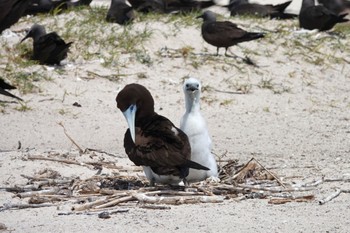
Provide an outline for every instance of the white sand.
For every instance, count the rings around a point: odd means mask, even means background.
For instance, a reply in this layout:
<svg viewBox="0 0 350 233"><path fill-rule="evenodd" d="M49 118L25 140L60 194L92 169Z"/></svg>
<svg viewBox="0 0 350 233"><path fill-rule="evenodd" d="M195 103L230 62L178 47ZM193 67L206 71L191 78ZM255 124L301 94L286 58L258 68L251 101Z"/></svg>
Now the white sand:
<svg viewBox="0 0 350 233"><path fill-rule="evenodd" d="M118 65L108 68L103 67L98 59L80 60L76 56L80 52L75 44L62 74L37 66L30 68L51 75L52 81L35 82L42 92L20 95L32 110L21 112L14 109L21 105L8 102L6 108L2 106L0 136L0 187L24 185L26 181L20 174L30 175L44 168L51 168L66 176L76 175L86 179L97 172L84 167L44 161L27 161L22 159L29 155L46 154L51 151L68 154L81 160L88 159L86 155L79 157L75 146L68 140L58 122L62 122L70 134L80 146L100 149L119 155L118 163L132 165L124 153L123 138L127 125L122 115L116 107L115 98L119 90L128 83L137 82L147 87L155 99L157 112L167 117L178 125L184 110L184 99L182 91L182 78L188 74L200 79L204 88L201 107L212 136L214 152L219 155L227 152L227 158L238 159L242 164L254 156L271 169L281 177L298 176L302 180L316 180L322 177L350 177L350 171L350 82L349 49L349 39L332 37L324 33L309 35L295 33L297 20L284 22L264 20L246 20L231 18L235 22L250 31L281 30L280 34L272 33L264 39L243 44L239 47L232 47L231 51L240 56L246 55L253 59L261 68L255 68L236 60L222 57L194 56L187 58L159 57L158 52L164 47L176 50L190 45L195 53L215 53L217 49L202 40L199 26L188 26L179 30L177 24L160 22L135 22L131 30L147 28L153 31L151 38L142 45L152 60L150 66L138 62L133 54L123 54ZM334 200L321 207L317 202L338 188L349 189L349 183L336 182L323 184L315 190L316 200L308 203L293 202L282 205L269 205L266 199L255 199L236 202L229 199L220 204L201 204L172 206L170 210L149 210L132 207L128 213L114 215L108 220L86 215L57 216L59 211L71 209L72 204L67 203L54 207L36 209L8 210L0 212L0 221L12 232L160 232L349 232L350 210L349 194L342 194ZM0 36L1 43L0 70L5 73L6 60L4 44L13 49L9 52L16 53L15 45L23 35L23 31L6 38L5 34ZM0 205L22 202L11 193L0 190ZM101 75L112 75L125 74L115 82L96 76L88 76L88 71ZM237 91L238 87L251 89L248 94L230 94L216 91ZM17 31L30 25L27 21L22 21L10 29ZM146 75L146 80L136 77L140 72ZM81 108L71 106L75 102L81 103ZM264 84L272 84L271 89L263 88ZM23 148L17 151L18 140ZM297 40L306 47L295 45ZM0 95L0 100L11 100ZM107 174L114 171L103 169Z"/></svg>

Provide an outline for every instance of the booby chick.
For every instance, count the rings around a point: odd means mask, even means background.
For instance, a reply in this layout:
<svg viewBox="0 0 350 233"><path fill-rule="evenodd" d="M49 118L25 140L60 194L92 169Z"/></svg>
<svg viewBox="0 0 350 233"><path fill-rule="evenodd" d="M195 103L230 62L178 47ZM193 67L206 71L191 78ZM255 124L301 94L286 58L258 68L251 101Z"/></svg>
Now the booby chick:
<svg viewBox="0 0 350 233"><path fill-rule="evenodd" d="M34 24L30 29L25 37L20 41L22 42L28 38L33 38L33 55L32 60L38 60L42 64L46 64L53 65L55 64L60 65L60 62L67 57L68 50L72 42L66 43L56 32L52 32L47 34L44 26L38 24Z"/></svg>
<svg viewBox="0 0 350 233"><path fill-rule="evenodd" d="M218 176L217 165L214 157L212 153L211 154L212 144L211 139L207 127L206 122L202 115L200 111L200 104L201 84L196 78L190 78L185 81L183 85L183 89L185 96L185 103L186 111L182 118L181 117L180 129L186 133L189 139L191 147L191 160L209 168L211 170L198 170L190 169L187 178L187 182L196 182L204 180L210 177L218 180Z"/></svg>
<svg viewBox="0 0 350 233"><path fill-rule="evenodd" d="M150 180L151 186L155 183L178 184L182 181L187 185L186 177L189 175L189 168L208 170L210 169L190 160L191 150L187 135L181 130L176 127L170 120L163 116L157 114L154 110L154 101L152 95L144 86L137 84L128 84L118 94L116 98L117 106L126 118L129 128L126 132L124 138L124 145L125 151L131 161L138 166L143 166L146 177Z"/></svg>

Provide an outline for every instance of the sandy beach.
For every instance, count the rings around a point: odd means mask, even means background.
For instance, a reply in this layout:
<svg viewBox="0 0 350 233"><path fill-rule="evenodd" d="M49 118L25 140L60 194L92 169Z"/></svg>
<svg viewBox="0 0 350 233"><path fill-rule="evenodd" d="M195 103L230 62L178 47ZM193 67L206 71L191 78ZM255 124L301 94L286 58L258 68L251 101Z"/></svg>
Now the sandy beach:
<svg viewBox="0 0 350 233"><path fill-rule="evenodd" d="M305 32L299 29L297 18L284 21L243 17L229 17L229 12L222 7L216 6L210 9L221 14L220 20L230 20L246 30L266 33L265 38L231 47L229 52L242 57L249 57L257 66L248 65L241 60L223 56L224 49L220 50L220 56L213 56L217 50L202 39L200 29L202 21L193 14L183 16L138 14L134 22L126 27L104 21L109 1L93 1L91 9L85 8L55 15L26 16L0 35L0 65L1 77L18 86L18 90L10 91L25 100L21 103L0 95L0 223L4 224L2 232L183 232L348 232L350 224L349 180L350 176L350 58L349 22L336 27L333 34L322 32ZM315 196L313 200L302 202L293 201L280 205L268 203L269 198L254 198L226 199L220 203L206 203L170 205L170 209L148 209L125 205L116 208L127 209L127 212L113 214L109 220L86 214L58 215L64 212L70 212L75 203L68 201L55 202L53 206L38 208L5 208L17 204L28 203L28 198L20 198L13 192L6 191L6 187L23 187L29 180L24 176L32 176L46 169L56 171L61 177L87 179L97 174L95 167L29 158L36 156L70 159L80 162L105 161L132 169L137 169L127 157L123 147L123 137L128 125L116 105L115 97L125 85L134 82L146 86L155 98L155 111L167 117L178 126L185 111L184 95L182 89L183 79L188 76L197 77L202 83L201 109L213 141L213 153L220 159L237 159L242 165L254 157L288 184L306 183L326 179L339 179L338 181L322 182L309 193ZM28 61L28 54L32 46L31 40L18 44L33 23L41 23L50 31L55 31L67 41L74 41L63 67L55 67L40 65ZM321 206L319 202L338 190L344 190L338 197ZM117 168L102 167L101 174L110 175L120 172ZM110 153L88 153L80 154L77 145L83 150L91 148ZM294 1L289 11L298 12L300 1ZM143 172L126 172L125 175L143 178ZM64 128L75 144L65 133ZM77 102L81 107L73 106ZM269 1L275 3L284 1Z"/></svg>

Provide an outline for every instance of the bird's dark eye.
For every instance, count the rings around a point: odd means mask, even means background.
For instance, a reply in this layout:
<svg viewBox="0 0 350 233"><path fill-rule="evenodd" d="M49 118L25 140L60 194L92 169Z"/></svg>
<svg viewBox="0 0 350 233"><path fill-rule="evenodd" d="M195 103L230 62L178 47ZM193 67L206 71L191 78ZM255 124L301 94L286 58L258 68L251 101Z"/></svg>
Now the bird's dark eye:
<svg viewBox="0 0 350 233"><path fill-rule="evenodd" d="M196 86L198 89L199 85L199 84L197 84Z"/></svg>
<svg viewBox="0 0 350 233"><path fill-rule="evenodd" d="M186 87L189 87L189 84L186 84Z"/></svg>

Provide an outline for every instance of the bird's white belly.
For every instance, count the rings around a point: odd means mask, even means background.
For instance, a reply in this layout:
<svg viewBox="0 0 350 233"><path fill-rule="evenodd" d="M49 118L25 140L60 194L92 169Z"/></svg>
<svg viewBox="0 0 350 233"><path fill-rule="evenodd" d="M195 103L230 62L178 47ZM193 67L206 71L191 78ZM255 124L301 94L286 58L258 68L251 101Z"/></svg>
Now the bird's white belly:
<svg viewBox="0 0 350 233"><path fill-rule="evenodd" d="M179 176L167 175L159 175L153 172L151 168L148 166L143 166L144 172L148 180L152 182L165 184L178 185L183 180L178 177Z"/></svg>

